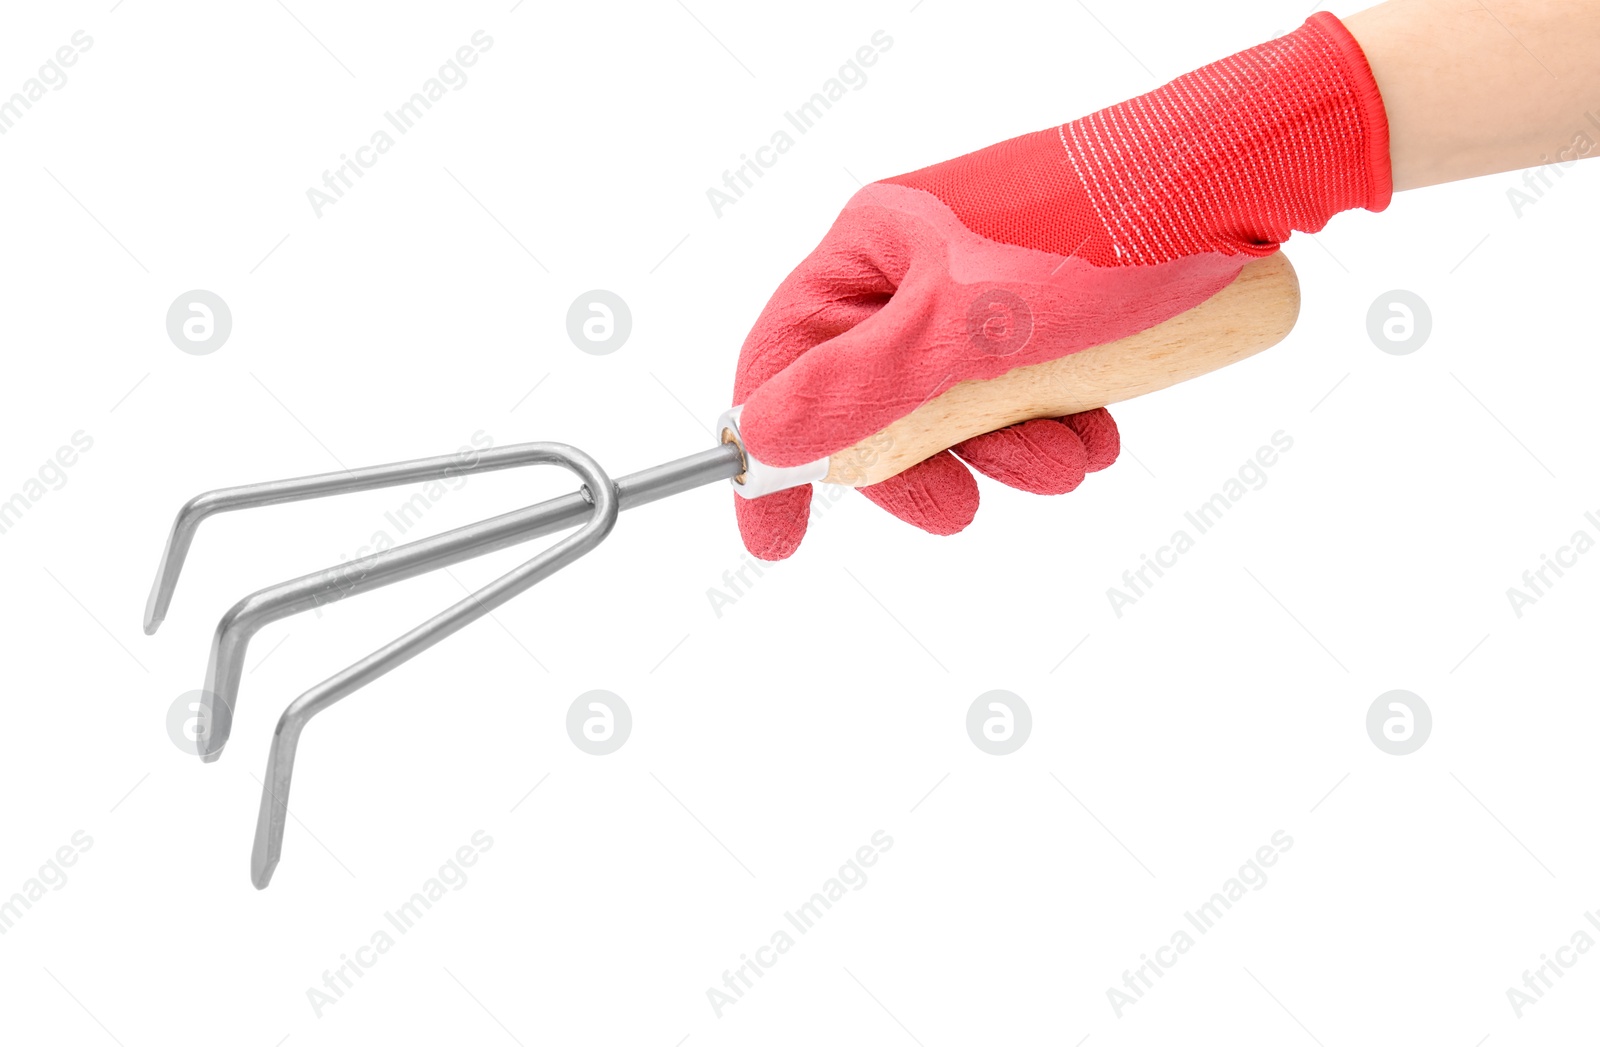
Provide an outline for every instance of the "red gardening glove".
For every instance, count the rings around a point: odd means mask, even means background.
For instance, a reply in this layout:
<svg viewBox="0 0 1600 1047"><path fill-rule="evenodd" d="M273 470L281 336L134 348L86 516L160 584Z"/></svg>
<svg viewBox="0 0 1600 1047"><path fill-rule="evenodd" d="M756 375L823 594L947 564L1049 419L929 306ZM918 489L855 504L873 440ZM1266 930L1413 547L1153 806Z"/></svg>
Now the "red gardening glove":
<svg viewBox="0 0 1600 1047"><path fill-rule="evenodd" d="M1318 13L1295 32L1186 75L1152 92L1059 127L1016 138L929 168L867 186L853 197L820 244L778 288L744 343L735 377L734 403L744 405L740 433L752 456L772 466L795 466L827 457L877 432L963 380L989 378L1139 332L1197 305L1228 284L1249 259L1271 254L1293 229L1319 231L1333 214L1352 207L1385 208L1391 193L1386 120L1376 83L1356 42L1332 14ZM1062 493L1115 458L1119 439L1108 414L1096 411L1066 419L1029 422L976 437L861 492L896 516L934 533L952 534L970 523L978 503L977 483L958 458L1004 483L1038 493ZM812 493L807 486L736 502L740 531L750 552L767 560L788 557L803 537Z"/></svg>

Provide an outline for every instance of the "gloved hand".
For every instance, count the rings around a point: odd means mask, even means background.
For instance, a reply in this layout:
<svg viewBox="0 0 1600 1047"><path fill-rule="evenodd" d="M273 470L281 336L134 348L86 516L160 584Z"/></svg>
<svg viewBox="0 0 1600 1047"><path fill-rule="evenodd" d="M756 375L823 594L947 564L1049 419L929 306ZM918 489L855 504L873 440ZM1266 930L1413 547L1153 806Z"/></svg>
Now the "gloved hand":
<svg viewBox="0 0 1600 1047"><path fill-rule="evenodd" d="M751 455L772 466L795 466L827 457L880 430L961 381L988 378L1136 333L1197 305L1228 284L1248 260L1272 253L1293 229L1317 231L1339 210L1386 207L1391 193L1386 119L1378 89L1359 47L1336 17L1319 12L1293 33L1185 75L1155 91L1059 127L1016 138L929 168L866 186L852 198L820 244L778 288L744 343L735 378L734 403L744 405L740 434ZM934 533L952 534L970 523L978 503L977 484L957 456L980 471L1023 490L1061 494L1116 457L1119 436L1107 413L1096 411L1065 419L1028 422L977 437L862 492L895 515ZM753 499L735 498L741 535L752 553L767 560L790 556L804 535L812 492L808 485Z"/></svg>

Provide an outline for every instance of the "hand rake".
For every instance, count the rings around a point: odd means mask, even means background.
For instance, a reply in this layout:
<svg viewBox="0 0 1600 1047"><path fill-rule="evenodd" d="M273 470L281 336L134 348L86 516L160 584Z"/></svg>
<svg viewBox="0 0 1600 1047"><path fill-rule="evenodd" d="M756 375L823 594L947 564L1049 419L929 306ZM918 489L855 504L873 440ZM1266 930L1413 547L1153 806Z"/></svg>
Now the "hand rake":
<svg viewBox="0 0 1600 1047"><path fill-rule="evenodd" d="M184 562L201 521L217 513L537 464L560 465L577 475L583 486L569 494L267 587L242 599L223 616L214 633L202 703L198 748L203 761L216 761L230 735L247 646L262 626L300 612L576 526L577 530L508 573L302 694L283 711L272 737L250 865L255 887L267 887L280 858L297 743L311 718L590 552L612 531L620 512L726 478L747 498L818 480L857 487L877 483L966 438L1026 420L1081 412L1161 389L1252 355L1282 340L1298 316L1299 292L1293 269L1281 253L1249 263L1229 286L1196 307L1144 332L1045 363L1020 367L992 380L961 382L872 437L819 462L793 468L771 468L751 458L740 445L737 407L718 420L719 445L612 480L592 457L568 444L537 442L443 456L209 491L185 502L172 527L145 611L144 632L154 633L167 613Z"/></svg>

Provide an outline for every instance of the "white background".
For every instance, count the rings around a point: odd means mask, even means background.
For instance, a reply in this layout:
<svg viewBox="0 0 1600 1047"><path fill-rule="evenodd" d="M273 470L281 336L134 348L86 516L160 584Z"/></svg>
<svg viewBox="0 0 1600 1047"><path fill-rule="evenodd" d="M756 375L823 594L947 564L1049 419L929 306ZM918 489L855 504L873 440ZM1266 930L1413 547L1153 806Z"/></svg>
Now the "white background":
<svg viewBox="0 0 1600 1047"><path fill-rule="evenodd" d="M201 489L451 451L470 441L570 440L619 474L707 446L742 337L768 295L858 186L1111 104L1299 24L1298 4L1065 4L633 2L625 5L172 3L102 0L13 10L0 37L0 94L15 90L80 28L94 46L0 141L6 365L0 499L16 494L79 429L94 445L0 540L6 690L0 897L21 889L79 829L94 843L0 939L0 1027L7 1042L159 1044L399 1043L1176 1043L1557 1043L1594 1029L1600 955L1589 954L1519 1019L1505 994L1600 908L1593 827L1594 627L1600 556L1586 557L1518 619L1505 593L1600 508L1593 447L1595 169L1580 165L1518 217L1509 174L1398 197L1385 215L1350 214L1289 246L1306 292L1300 327L1282 346L1227 371L1119 408L1124 459L1068 497L1037 499L985 482L978 521L958 538L924 536L851 495L719 618L706 593L742 561L726 489L705 489L626 515L600 552L317 719L303 742L283 860L271 889L257 893L246 875L261 773L277 712L301 691L527 557L523 548L268 627L253 645L230 748L211 766L179 752L164 724L174 698L201 685L210 630L238 596L353 554L413 492L395 490L222 517L204 526L164 630L146 638L138 624L162 538L180 502ZM469 77L318 219L305 194L480 28L494 40ZM704 194L881 28L894 46L745 198L716 218ZM1120 619L1105 594L1280 429L1295 442L1255 490ZM720 1019L705 995L880 828L895 841L869 875ZM1295 841L1270 874L1121 1018L1106 994L1280 829ZM468 877L319 1017L306 995L481 828L495 841ZM572 488L559 469L475 478L429 511L429 533ZM1367 707L1392 688L1415 691L1433 710L1433 736L1413 756L1385 755L1366 736ZM634 734L613 756L586 756L565 734L567 706L595 687L627 700ZM624 296L634 332L612 356L583 354L566 336L567 306L592 287ZM179 353L164 330L169 304L195 287L229 302L234 332L212 356ZM986 756L966 736L968 705L995 687L1023 696L1034 732L1013 756ZM1426 299L1433 334L1413 355L1380 353L1365 333L1368 306L1395 287Z"/></svg>

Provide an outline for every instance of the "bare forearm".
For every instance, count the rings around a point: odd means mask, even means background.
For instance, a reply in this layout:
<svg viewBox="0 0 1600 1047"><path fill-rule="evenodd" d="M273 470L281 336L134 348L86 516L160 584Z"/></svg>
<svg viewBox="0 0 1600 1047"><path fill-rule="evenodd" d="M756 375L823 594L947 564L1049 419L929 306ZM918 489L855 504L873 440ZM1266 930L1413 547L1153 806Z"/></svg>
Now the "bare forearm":
<svg viewBox="0 0 1600 1047"><path fill-rule="evenodd" d="M1393 184L1397 191L1600 153L1600 0L1393 0L1343 20L1366 54L1388 113Z"/></svg>

